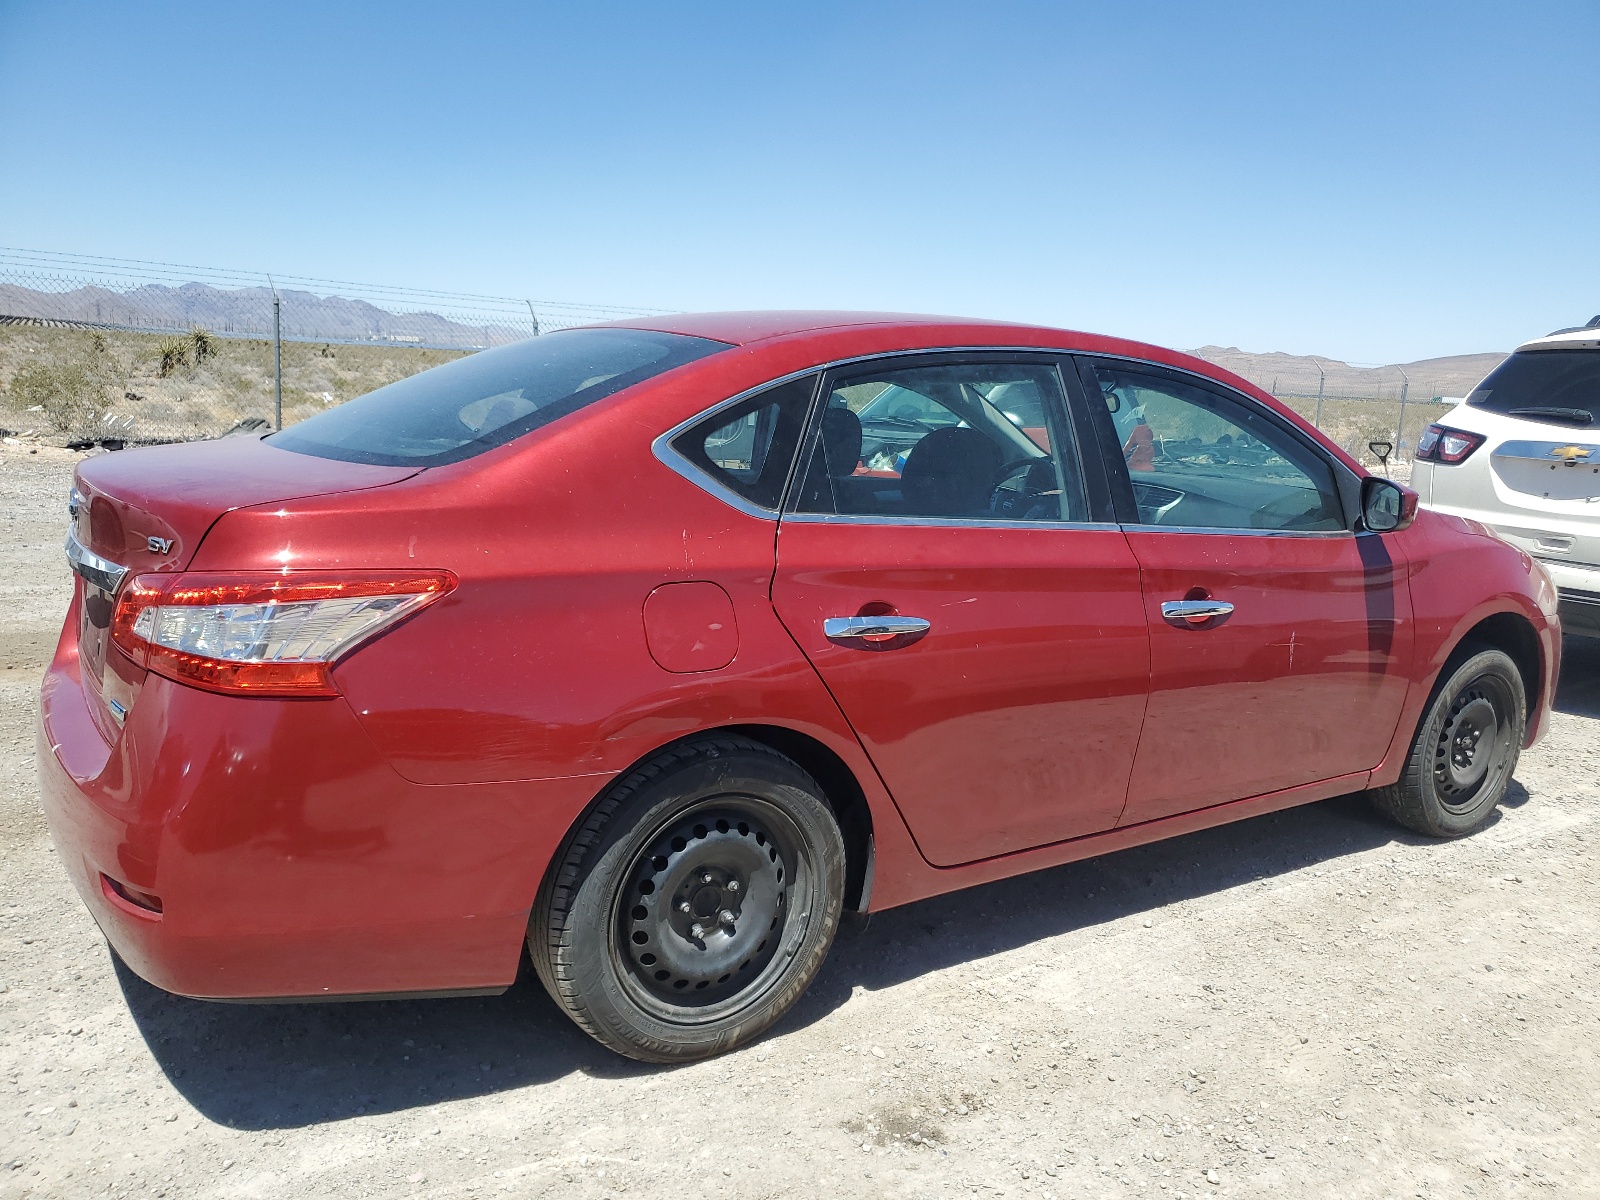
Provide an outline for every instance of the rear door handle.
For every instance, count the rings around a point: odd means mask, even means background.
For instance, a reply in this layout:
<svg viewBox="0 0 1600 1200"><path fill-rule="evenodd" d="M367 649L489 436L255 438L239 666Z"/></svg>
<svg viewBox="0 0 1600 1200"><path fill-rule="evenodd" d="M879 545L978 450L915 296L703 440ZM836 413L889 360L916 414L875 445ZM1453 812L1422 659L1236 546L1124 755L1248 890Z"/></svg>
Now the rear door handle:
<svg viewBox="0 0 1600 1200"><path fill-rule="evenodd" d="M1215 618L1224 617L1232 613L1235 606L1228 602L1209 599L1197 600L1168 601L1161 604L1161 613L1164 619L1170 622L1191 625L1198 625Z"/></svg>
<svg viewBox="0 0 1600 1200"><path fill-rule="evenodd" d="M928 620L916 617L890 615L883 616L830 617L823 620L824 636L831 640L857 640L869 642L887 641L899 636L926 633L932 626Z"/></svg>

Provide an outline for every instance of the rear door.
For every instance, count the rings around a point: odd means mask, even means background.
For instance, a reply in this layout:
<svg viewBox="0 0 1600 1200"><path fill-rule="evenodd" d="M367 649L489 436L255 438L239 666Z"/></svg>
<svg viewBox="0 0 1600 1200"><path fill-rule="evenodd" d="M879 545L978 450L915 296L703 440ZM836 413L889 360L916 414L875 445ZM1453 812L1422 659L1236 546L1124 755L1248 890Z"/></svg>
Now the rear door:
<svg viewBox="0 0 1600 1200"><path fill-rule="evenodd" d="M1149 659L1137 564L1111 514L1099 455L1083 456L1068 424L1058 361L1039 355L923 355L853 365L826 378L808 461L780 527L773 595L778 613L851 721L928 860L942 866L963 863L1111 828L1121 810L1143 715Z"/></svg>
<svg viewBox="0 0 1600 1200"><path fill-rule="evenodd" d="M1121 824L1134 824L1234 800L1343 777L1358 787L1390 743L1406 692L1411 643L1409 598L1391 538L1353 531L1354 521L1331 456L1264 405L1196 376L1135 361L1080 359L1080 381L1095 404L1105 456L1142 576L1151 643L1150 701Z"/></svg>

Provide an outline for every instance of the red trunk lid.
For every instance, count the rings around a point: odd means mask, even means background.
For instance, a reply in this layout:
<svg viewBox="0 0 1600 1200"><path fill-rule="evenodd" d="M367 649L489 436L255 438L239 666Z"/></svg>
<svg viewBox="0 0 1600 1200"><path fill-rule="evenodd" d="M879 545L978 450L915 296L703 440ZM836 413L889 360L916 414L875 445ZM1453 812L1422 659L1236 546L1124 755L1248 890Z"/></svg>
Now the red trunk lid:
<svg viewBox="0 0 1600 1200"><path fill-rule="evenodd" d="M72 528L75 538L92 554L133 574L184 570L214 521L229 510L325 494L381 487L417 474L416 468L357 464L283 451L257 438L235 438L131 450L87 458L76 469L77 511ZM114 597L84 574L78 581L80 662L84 687L102 731L112 738L142 685L143 671L106 645Z"/></svg>

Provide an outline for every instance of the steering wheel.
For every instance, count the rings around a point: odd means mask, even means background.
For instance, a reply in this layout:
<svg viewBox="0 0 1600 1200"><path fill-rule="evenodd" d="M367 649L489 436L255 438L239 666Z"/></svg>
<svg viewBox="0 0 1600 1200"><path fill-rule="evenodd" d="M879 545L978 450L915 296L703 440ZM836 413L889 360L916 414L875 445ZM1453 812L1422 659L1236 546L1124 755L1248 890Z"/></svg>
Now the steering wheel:
<svg viewBox="0 0 1600 1200"><path fill-rule="evenodd" d="M1005 487L1020 473L1024 473L1036 463L1049 460L1039 457L1026 456L1004 463L995 474L995 481L991 490L990 511L997 515L1003 515L1012 519L1021 519L1022 514L1015 511L1023 501L1029 501L1028 508L1034 507L1031 502L1037 498L1028 496L1021 488L1011 488Z"/></svg>

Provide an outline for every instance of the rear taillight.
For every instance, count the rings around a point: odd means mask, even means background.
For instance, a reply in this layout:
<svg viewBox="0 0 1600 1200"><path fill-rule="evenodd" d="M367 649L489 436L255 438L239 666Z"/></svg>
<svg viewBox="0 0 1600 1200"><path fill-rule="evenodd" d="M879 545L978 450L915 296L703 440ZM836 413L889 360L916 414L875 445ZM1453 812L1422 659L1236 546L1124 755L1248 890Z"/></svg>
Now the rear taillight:
<svg viewBox="0 0 1600 1200"><path fill-rule="evenodd" d="M112 622L111 639L137 663L158 674L208 690L237 694L287 696L337 695L330 676L331 664L342 655L454 589L456 578L448 572L336 572L288 570L268 573L146 574L128 581L119 594Z"/></svg>
<svg viewBox="0 0 1600 1200"><path fill-rule="evenodd" d="M1485 435L1456 429L1437 424L1430 424L1418 440L1415 455L1416 460L1456 464L1463 462L1486 441Z"/></svg>

